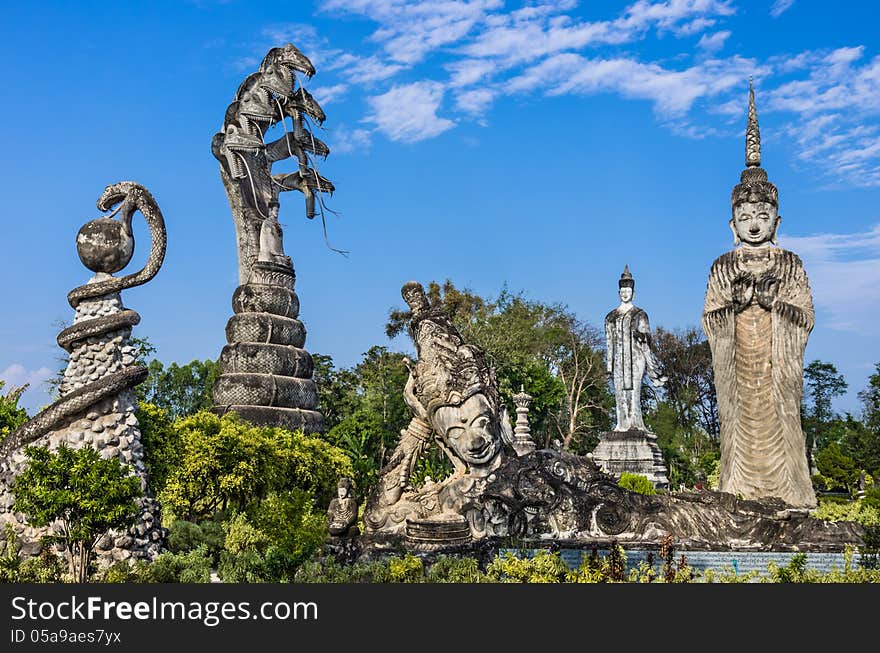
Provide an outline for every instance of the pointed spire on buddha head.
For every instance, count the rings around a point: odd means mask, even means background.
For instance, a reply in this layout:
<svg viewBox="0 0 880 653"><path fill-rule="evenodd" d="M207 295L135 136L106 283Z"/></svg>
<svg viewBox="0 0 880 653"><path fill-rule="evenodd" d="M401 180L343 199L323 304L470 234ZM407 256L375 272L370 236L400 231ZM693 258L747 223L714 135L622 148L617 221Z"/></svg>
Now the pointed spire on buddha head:
<svg viewBox="0 0 880 653"><path fill-rule="evenodd" d="M618 284L619 290L619 295L623 303L631 302L633 297L635 281L631 273L629 272L628 263L620 277Z"/></svg>
<svg viewBox="0 0 880 653"><path fill-rule="evenodd" d="M746 134L746 152L745 161L746 167L741 174L740 183L735 186L732 193L732 208L743 202L766 202L778 207L778 192L776 186L769 181L766 171L761 167L761 152L760 133L755 102L753 83L750 78L748 116Z"/></svg>
<svg viewBox="0 0 880 653"><path fill-rule="evenodd" d="M761 167L760 135L753 84L750 78L748 116L746 134L746 168L742 171L740 182L734 187L731 198L732 214L730 224L734 237L734 244L752 247L760 247L776 243L776 234L780 219L778 213L778 192L776 186L769 181L766 171Z"/></svg>

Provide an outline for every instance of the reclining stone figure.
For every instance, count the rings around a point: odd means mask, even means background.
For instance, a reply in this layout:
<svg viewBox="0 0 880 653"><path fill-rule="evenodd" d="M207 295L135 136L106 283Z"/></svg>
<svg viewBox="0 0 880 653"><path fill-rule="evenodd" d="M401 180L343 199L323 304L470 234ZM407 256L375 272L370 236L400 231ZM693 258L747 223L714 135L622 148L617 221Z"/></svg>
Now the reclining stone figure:
<svg viewBox="0 0 880 653"><path fill-rule="evenodd" d="M493 370L480 349L465 342L447 315L438 307L431 306L421 284L408 281L401 292L412 313L410 326L418 361L409 364L410 374L404 394L413 416L365 505L365 545L384 537L399 538L415 549L438 549L495 536L505 536L587 540L615 537L622 542L657 542L669 532L685 547L743 546L755 549L837 546L861 541L861 529L852 523L828 523L813 518L777 499L745 500L720 492L637 494L621 488L588 457L554 449L540 449L518 457L513 447L513 433ZM416 487L411 480L417 461L433 440L451 461L454 470L447 478Z"/></svg>

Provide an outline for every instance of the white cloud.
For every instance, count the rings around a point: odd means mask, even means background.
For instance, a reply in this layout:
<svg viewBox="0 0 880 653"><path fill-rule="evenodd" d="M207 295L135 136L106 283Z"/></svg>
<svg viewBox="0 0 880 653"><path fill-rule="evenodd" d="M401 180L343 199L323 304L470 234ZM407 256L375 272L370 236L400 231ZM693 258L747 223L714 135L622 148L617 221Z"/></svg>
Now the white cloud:
<svg viewBox="0 0 880 653"><path fill-rule="evenodd" d="M880 56L864 62L864 46L840 48L825 54L813 52L802 59L812 61L807 77L786 82L766 94L768 108L775 111L797 114L797 119L787 130L787 134L797 142L799 159L813 164L832 178L859 186L880 186L880 138L876 122L872 124L869 119L880 115Z"/></svg>
<svg viewBox="0 0 880 653"><path fill-rule="evenodd" d="M403 65L385 62L377 56L363 57L339 51L332 51L327 55L323 69L329 71L339 71L341 75L352 83L367 84L388 79L404 69Z"/></svg>
<svg viewBox="0 0 880 653"><path fill-rule="evenodd" d="M494 61L486 59L465 59L452 62L445 66L446 70L451 74L449 84L452 87L458 87L471 85L481 81L492 74L499 68Z"/></svg>
<svg viewBox="0 0 880 653"><path fill-rule="evenodd" d="M828 312L830 327L837 330L854 331L871 335L880 335L880 223L865 232L846 234L827 233L801 237L780 235L780 245L795 252L803 259L813 294L814 303L818 309Z"/></svg>
<svg viewBox="0 0 880 653"><path fill-rule="evenodd" d="M369 151L371 144L371 131L361 128L349 129L343 125L329 132L328 139L328 144L333 154L338 154Z"/></svg>
<svg viewBox="0 0 880 653"><path fill-rule="evenodd" d="M483 88L460 92L456 96L456 105L458 109L466 113L477 115L482 115L492 103L496 95L495 91Z"/></svg>
<svg viewBox="0 0 880 653"><path fill-rule="evenodd" d="M775 18L779 16L793 6L795 0L775 0L770 10L770 15Z"/></svg>
<svg viewBox="0 0 880 653"><path fill-rule="evenodd" d="M395 86L384 94L368 98L368 102L372 111L364 120L376 124L378 130L385 134L390 140L411 143L436 136L454 127L455 123L449 119L438 117L437 112L444 95L444 87L440 82L423 81L404 85Z"/></svg>
<svg viewBox="0 0 880 653"><path fill-rule="evenodd" d="M312 88L310 90L311 93L322 107L327 105L342 97L347 93L349 86L345 83L328 86Z"/></svg>
<svg viewBox="0 0 880 653"><path fill-rule="evenodd" d="M717 21L715 19L701 18L697 18L683 25L675 30L676 35L681 37L688 36L702 32L715 25Z"/></svg>
<svg viewBox="0 0 880 653"><path fill-rule="evenodd" d="M655 63L644 63L631 59L588 59L576 54L561 54L550 58L510 81L506 88L513 92L530 90L540 87L546 88L548 96L572 93L587 94L602 92L617 92L625 97L651 100L659 116L666 118L681 116L687 112L698 98L714 96L735 87L752 72L761 68L753 60L736 57L726 60L709 60L681 71L666 69Z"/></svg>
<svg viewBox="0 0 880 653"><path fill-rule="evenodd" d="M697 44L698 47L708 52L714 52L723 48L724 44L731 34L731 31L724 30L715 33L711 35L705 34L701 37Z"/></svg>
<svg viewBox="0 0 880 653"><path fill-rule="evenodd" d="M410 2L406 0L326 0L321 7L324 12L341 11L363 15L377 22L380 26L372 35L372 40L383 44L384 50L392 60L409 65L418 63L430 52L445 45L459 41L484 19L489 11L503 7L503 0L473 0L469 2L456 0L431 0L424 2Z"/></svg>
<svg viewBox="0 0 880 653"><path fill-rule="evenodd" d="M53 376L54 372L45 366L35 370L29 370L23 365L19 363L13 363L0 373L0 378L5 384L4 391L8 391L14 387L20 387L26 384L32 389L39 389L43 383Z"/></svg>
<svg viewBox="0 0 880 653"><path fill-rule="evenodd" d="M56 372L44 366L34 370L30 370L20 363L12 363L0 373L0 380L5 384L2 390L4 394L9 392L15 388L19 388L27 384L28 388L22 395L18 403L20 407L25 408L31 415L50 401L46 383Z"/></svg>

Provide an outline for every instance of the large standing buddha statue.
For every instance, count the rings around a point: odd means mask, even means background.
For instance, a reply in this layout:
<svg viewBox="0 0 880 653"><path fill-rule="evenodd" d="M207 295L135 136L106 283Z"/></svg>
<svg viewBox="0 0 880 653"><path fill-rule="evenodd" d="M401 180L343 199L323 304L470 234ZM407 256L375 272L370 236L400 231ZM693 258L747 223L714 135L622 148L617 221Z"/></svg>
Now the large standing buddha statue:
<svg viewBox="0 0 880 653"><path fill-rule="evenodd" d="M817 504L811 482L800 418L804 350L815 319L808 279L799 256L775 245L778 226L778 192L761 166L759 132L753 89L750 83L749 106L746 140L746 167L732 193L732 217L730 221L735 248L717 258L711 268L701 323L711 346L719 412L721 447L720 489L750 499L770 496L780 498L794 507L809 508Z"/></svg>

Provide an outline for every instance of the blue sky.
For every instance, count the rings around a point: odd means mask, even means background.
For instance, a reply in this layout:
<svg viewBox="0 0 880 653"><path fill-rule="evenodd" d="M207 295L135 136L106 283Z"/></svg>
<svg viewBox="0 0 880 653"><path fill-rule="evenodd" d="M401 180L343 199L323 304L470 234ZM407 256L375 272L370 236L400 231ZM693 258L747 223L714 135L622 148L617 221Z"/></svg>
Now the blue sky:
<svg viewBox="0 0 880 653"><path fill-rule="evenodd" d="M829 4L800 1L670 0L666 2L555 2L344 0L305 2L203 2L6 4L0 32L0 62L7 99L0 104L6 154L0 159L1 257L7 290L0 328L0 377L11 383L33 382L23 402L31 411L48 401L42 381L58 368L57 324L73 317L65 293L89 278L75 254L74 236L83 223L98 216L94 203L107 183L132 179L151 189L167 219L169 242L165 265L153 282L125 293L124 302L143 316L135 333L149 337L166 363L218 357L238 275L233 223L209 144L237 87L270 47L292 41L311 58L318 72L307 84L328 113L321 137L332 149L319 171L337 185L328 216L329 243L351 253L345 258L326 247L319 220L307 221L301 195L289 192L280 200L286 252L294 259L309 352L330 354L339 366L353 365L375 343L407 351L406 340L387 341L383 329L389 308L402 306L399 290L407 279L451 281L488 296L505 286L537 300L562 303L596 326L617 300L617 278L626 263L637 280L635 300L657 325L670 329L699 324L709 265L731 246L729 196L744 165L744 133L749 76L754 76L763 145L763 164L780 193L780 244L803 256L818 313L805 356L834 362L851 385L838 410L858 411L856 395L880 358L880 51L874 3ZM146 257L146 230L140 222L134 266Z"/></svg>

